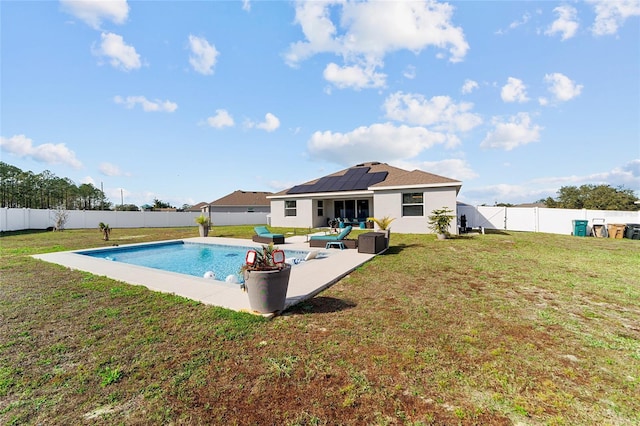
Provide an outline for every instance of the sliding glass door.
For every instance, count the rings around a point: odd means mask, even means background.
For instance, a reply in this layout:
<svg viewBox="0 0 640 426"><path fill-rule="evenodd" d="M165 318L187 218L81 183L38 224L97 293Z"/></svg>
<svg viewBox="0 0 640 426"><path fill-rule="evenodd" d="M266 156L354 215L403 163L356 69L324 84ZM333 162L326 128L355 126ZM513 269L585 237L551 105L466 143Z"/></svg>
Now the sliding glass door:
<svg viewBox="0 0 640 426"><path fill-rule="evenodd" d="M334 200L334 218L361 219L366 219L369 215L369 200Z"/></svg>

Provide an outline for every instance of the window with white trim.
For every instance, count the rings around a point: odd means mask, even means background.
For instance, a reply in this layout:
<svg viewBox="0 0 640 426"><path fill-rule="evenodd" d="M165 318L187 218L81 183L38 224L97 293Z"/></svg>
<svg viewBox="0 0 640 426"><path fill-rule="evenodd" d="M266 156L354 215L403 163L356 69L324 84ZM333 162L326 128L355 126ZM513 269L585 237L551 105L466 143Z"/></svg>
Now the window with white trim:
<svg viewBox="0 0 640 426"><path fill-rule="evenodd" d="M324 215L324 211L323 200L318 200L317 203L317 216L319 217L323 217Z"/></svg>
<svg viewBox="0 0 640 426"><path fill-rule="evenodd" d="M285 216L296 216L297 214L297 204L296 200L286 200L285 203Z"/></svg>
<svg viewBox="0 0 640 426"><path fill-rule="evenodd" d="M402 193L402 208L403 216L424 216L424 203L423 198L424 194L422 192L418 193Z"/></svg>

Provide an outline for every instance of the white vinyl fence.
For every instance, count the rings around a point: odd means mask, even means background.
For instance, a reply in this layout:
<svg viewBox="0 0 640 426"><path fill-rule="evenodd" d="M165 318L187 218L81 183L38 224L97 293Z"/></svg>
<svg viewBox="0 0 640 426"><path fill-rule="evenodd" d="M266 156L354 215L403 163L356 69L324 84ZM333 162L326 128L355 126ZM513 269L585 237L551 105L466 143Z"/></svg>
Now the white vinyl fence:
<svg viewBox="0 0 640 426"><path fill-rule="evenodd" d="M529 208L515 207L462 206L457 206L458 225L460 225L460 216L465 215L467 223L467 227L519 231L537 232L572 235L574 228L573 220L588 220L587 233L589 235L595 218L597 223L614 224L640 224L640 211L621 211L547 208L533 207Z"/></svg>
<svg viewBox="0 0 640 426"><path fill-rule="evenodd" d="M589 220L587 233L590 233L593 219L598 219L598 223L615 224L640 224L640 212L620 211L538 208L471 206L459 205L457 208L458 226L462 215L466 215L466 227L518 231L538 232L571 235L574 230L573 220ZM165 212L143 211L138 212L118 211L90 211L70 210L65 229L96 228L101 221L114 228L196 226L194 219L201 213L195 212ZM0 208L0 231L12 231L30 229L45 229L54 225L56 210L22 209ZM268 224L268 213L244 212L224 213L211 212L213 225L254 225Z"/></svg>
<svg viewBox="0 0 640 426"><path fill-rule="evenodd" d="M193 212L119 211L67 210L68 216L65 229L97 228L100 222L106 223L112 228L174 227L187 226L196 226L195 219L201 213ZM46 229L54 226L56 215L56 210L37 209L0 208L0 231L13 231L31 229ZM267 224L267 213L253 213L245 212L223 213L211 212L211 218L214 226L235 225Z"/></svg>

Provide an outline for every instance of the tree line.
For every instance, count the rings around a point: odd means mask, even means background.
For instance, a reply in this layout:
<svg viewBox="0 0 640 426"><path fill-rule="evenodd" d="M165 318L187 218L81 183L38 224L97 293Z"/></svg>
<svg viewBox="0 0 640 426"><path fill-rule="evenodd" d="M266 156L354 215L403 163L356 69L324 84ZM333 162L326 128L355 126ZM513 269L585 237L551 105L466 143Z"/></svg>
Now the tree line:
<svg viewBox="0 0 640 426"><path fill-rule="evenodd" d="M600 210L635 211L640 210L640 204L636 204L639 200L632 189L625 188L621 186L616 188L606 184L595 185L591 184L586 184L578 187L574 186L563 186L557 192L557 198L549 197L537 200L534 204L541 204L548 208L577 209ZM506 203L496 203L495 206L506 207L514 207L517 205Z"/></svg>
<svg viewBox="0 0 640 426"><path fill-rule="evenodd" d="M0 161L0 207L44 209L87 210L104 210L111 209L112 205L106 197L103 191L90 184L77 185L68 178L61 178L47 170L37 174L30 171L24 171L19 168Z"/></svg>
<svg viewBox="0 0 640 426"><path fill-rule="evenodd" d="M104 210L139 211L140 207L133 204L119 204L114 206L107 198L102 190L91 184L76 185L70 178L61 178L47 170L37 174L30 171L24 171L17 167L0 161L0 207L17 208L77 210ZM176 208L158 199L154 199L150 210L165 208ZM191 207L185 204L181 210Z"/></svg>
<svg viewBox="0 0 640 426"><path fill-rule="evenodd" d="M639 201L632 189L628 189L621 186L616 188L603 184L598 185L589 184L578 187L572 186L563 186L557 193L558 195L556 199L549 197L542 201L550 208L581 209L600 210L635 211L640 210L640 205L634 203Z"/></svg>

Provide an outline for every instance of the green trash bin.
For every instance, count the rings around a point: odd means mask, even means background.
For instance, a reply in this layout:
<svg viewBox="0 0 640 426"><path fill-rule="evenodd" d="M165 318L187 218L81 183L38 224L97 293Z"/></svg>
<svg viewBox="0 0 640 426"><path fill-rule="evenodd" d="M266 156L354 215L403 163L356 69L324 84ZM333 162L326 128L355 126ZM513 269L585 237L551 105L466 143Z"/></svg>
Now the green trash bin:
<svg viewBox="0 0 640 426"><path fill-rule="evenodd" d="M630 224L626 224L626 228L624 237L629 239L633 239L640 240L640 224L636 224L628 223Z"/></svg>
<svg viewBox="0 0 640 426"><path fill-rule="evenodd" d="M576 236L585 237L587 236L587 230L588 220L574 220L572 221L573 225L573 231L572 235Z"/></svg>

